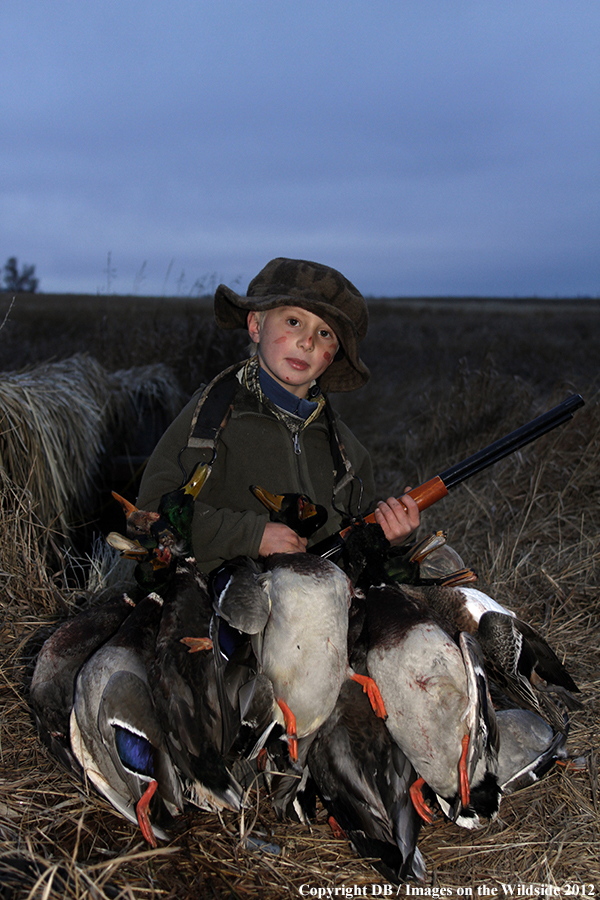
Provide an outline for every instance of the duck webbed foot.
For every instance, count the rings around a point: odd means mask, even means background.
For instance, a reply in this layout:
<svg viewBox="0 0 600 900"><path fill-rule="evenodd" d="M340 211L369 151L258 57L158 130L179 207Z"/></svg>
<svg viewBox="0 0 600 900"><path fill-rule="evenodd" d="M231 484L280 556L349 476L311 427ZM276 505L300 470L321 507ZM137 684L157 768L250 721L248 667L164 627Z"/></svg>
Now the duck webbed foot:
<svg viewBox="0 0 600 900"><path fill-rule="evenodd" d="M343 839L348 840L348 836L333 816L329 816L328 821L329 826L334 837L338 839Z"/></svg>
<svg viewBox="0 0 600 900"><path fill-rule="evenodd" d="M459 763L459 782L460 798L462 806L465 807L469 804L470 798L470 789L467 770L467 758L469 746L469 735L466 733L462 739L462 751Z"/></svg>
<svg viewBox="0 0 600 900"><path fill-rule="evenodd" d="M290 759L294 762L298 762L298 745L296 719L294 714L285 702L280 697L275 699L282 712L286 728L289 749Z"/></svg>
<svg viewBox="0 0 600 900"><path fill-rule="evenodd" d="M136 813L140 829L144 838L153 848L157 848L157 843L149 818L149 804L158 786L157 780L152 780L136 806Z"/></svg>
<svg viewBox="0 0 600 900"><path fill-rule="evenodd" d="M213 649L213 643L211 639L207 637L185 637L180 639L180 643L181 643L188 647L188 652L193 653Z"/></svg>
<svg viewBox="0 0 600 900"><path fill-rule="evenodd" d="M434 823L434 813L426 802L423 796L422 789L425 784L424 778L418 777L410 787L409 791L414 808L421 818L428 824Z"/></svg>
<svg viewBox="0 0 600 900"><path fill-rule="evenodd" d="M380 718L385 719L387 714L381 694L377 685L373 679L368 676L360 675L356 673L351 673L350 678L360 684L368 697L374 712Z"/></svg>

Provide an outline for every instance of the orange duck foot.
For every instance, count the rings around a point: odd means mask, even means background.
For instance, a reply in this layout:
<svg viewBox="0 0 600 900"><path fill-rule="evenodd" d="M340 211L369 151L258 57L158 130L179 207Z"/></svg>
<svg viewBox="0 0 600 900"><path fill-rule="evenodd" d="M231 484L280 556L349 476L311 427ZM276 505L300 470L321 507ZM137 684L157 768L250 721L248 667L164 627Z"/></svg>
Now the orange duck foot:
<svg viewBox="0 0 600 900"><path fill-rule="evenodd" d="M180 639L180 642L188 647L188 652L193 653L206 650L210 650L214 647L211 639L207 637L185 637Z"/></svg>
<svg viewBox="0 0 600 900"><path fill-rule="evenodd" d="M260 772L265 772L267 768L268 758L268 753L265 748L261 748L257 755L257 770Z"/></svg>
<svg viewBox="0 0 600 900"><path fill-rule="evenodd" d="M462 751L459 763L459 774L460 796L462 806L465 807L469 804L470 798L470 789L466 763L469 745L469 735L464 735L462 742Z"/></svg>
<svg viewBox="0 0 600 900"><path fill-rule="evenodd" d="M424 778L420 777L410 786L409 791L414 808L424 821L428 824L432 824L434 820L434 816L433 812L428 805L425 800L422 793L422 789L425 783Z"/></svg>
<svg viewBox="0 0 600 900"><path fill-rule="evenodd" d="M335 838L340 839L348 839L346 834L333 816L328 817L328 823L333 834Z"/></svg>
<svg viewBox="0 0 600 900"><path fill-rule="evenodd" d="M372 707L377 716L383 719L387 718L387 714L383 700L378 687L372 678L353 673L350 678L363 686L363 691L367 694Z"/></svg>
<svg viewBox="0 0 600 900"><path fill-rule="evenodd" d="M555 760L556 765L561 766L567 771L578 772L585 772L588 768L587 760L585 756L580 756L576 758L558 759Z"/></svg>
<svg viewBox="0 0 600 900"><path fill-rule="evenodd" d="M149 783L148 787L137 804L136 810L139 826L143 836L146 840L153 848L157 848L157 842L152 829L149 818L149 804L158 786L158 782L154 780Z"/></svg>
<svg viewBox="0 0 600 900"><path fill-rule="evenodd" d="M281 698L276 698L276 701L280 708L283 714L287 733L290 757L293 763L298 761L298 748L297 731L295 715Z"/></svg>

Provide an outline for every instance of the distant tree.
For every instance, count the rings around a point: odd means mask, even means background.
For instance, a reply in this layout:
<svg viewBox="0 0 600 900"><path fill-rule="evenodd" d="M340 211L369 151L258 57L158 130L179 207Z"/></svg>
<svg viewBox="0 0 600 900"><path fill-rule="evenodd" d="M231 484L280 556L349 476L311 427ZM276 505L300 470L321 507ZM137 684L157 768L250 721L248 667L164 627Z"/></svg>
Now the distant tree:
<svg viewBox="0 0 600 900"><path fill-rule="evenodd" d="M39 279L34 277L35 269L35 265L29 265L23 264L20 274L18 268L18 262L16 257L10 257L7 261L4 267L4 276L2 290L6 292L18 293L27 292L34 293L37 289L39 283Z"/></svg>

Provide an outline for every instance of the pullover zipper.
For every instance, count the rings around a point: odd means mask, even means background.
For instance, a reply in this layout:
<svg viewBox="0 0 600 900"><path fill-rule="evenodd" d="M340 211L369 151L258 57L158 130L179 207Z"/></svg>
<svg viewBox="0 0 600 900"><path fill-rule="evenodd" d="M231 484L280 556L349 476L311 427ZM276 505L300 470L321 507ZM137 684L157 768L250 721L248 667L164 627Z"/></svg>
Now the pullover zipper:
<svg viewBox="0 0 600 900"><path fill-rule="evenodd" d="M300 455L301 454L301 450L299 440L299 435L297 431L293 436L293 445L296 455Z"/></svg>

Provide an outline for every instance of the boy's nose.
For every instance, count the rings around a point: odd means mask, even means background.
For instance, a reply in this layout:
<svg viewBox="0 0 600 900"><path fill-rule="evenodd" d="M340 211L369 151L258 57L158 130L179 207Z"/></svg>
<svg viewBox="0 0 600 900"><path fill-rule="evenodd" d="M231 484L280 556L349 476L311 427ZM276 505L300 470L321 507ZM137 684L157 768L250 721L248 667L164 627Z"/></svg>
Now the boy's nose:
<svg viewBox="0 0 600 900"><path fill-rule="evenodd" d="M309 350L313 349L314 344L313 339L311 334L302 334L299 339L299 345L305 349L309 349Z"/></svg>

